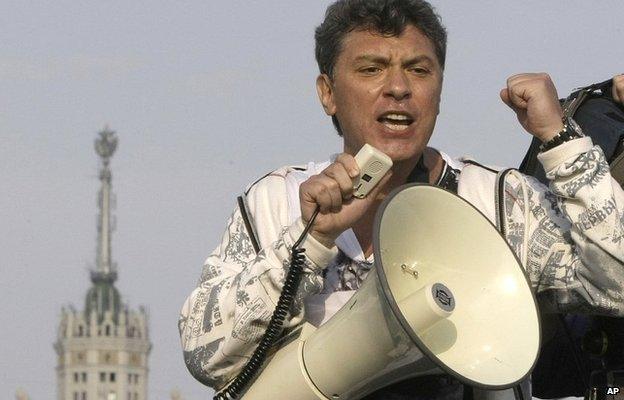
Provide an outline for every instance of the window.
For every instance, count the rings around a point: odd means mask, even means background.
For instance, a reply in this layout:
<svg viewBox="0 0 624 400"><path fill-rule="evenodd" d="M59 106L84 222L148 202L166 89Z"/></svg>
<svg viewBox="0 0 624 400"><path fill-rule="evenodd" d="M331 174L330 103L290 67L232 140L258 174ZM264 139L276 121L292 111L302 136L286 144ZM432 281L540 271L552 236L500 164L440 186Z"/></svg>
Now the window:
<svg viewBox="0 0 624 400"><path fill-rule="evenodd" d="M139 366L142 364L140 354L132 352L130 356L130 365L135 366Z"/></svg>
<svg viewBox="0 0 624 400"><path fill-rule="evenodd" d="M127 375L128 379L128 384L131 384L132 382L132 374L129 374ZM130 397L130 395L127 396Z"/></svg>
<svg viewBox="0 0 624 400"><path fill-rule="evenodd" d="M78 392L74 392L73 395L73 399L75 400L79 400L79 394Z"/></svg>
<svg viewBox="0 0 624 400"><path fill-rule="evenodd" d="M81 395L81 400L87 400L87 394L84 390Z"/></svg>
<svg viewBox="0 0 624 400"><path fill-rule="evenodd" d="M134 383L137 384L138 384L139 375L138 374L134 374Z"/></svg>
<svg viewBox="0 0 624 400"><path fill-rule="evenodd" d="M81 324L78 328L78 335L79 337L83 336L84 332L84 329L82 325Z"/></svg>
<svg viewBox="0 0 624 400"><path fill-rule="evenodd" d="M105 330L105 334L106 336L110 336L111 331L110 326L111 325L106 325Z"/></svg>
<svg viewBox="0 0 624 400"><path fill-rule="evenodd" d="M106 373L104 372L100 372L100 382L105 382L106 380Z"/></svg>
<svg viewBox="0 0 624 400"><path fill-rule="evenodd" d="M79 382L79 373L75 372L74 375L74 382Z"/></svg>
<svg viewBox="0 0 624 400"><path fill-rule="evenodd" d="M117 375L113 372L111 372L109 378L110 376L110 382L115 382L116 376Z"/></svg>
<svg viewBox="0 0 624 400"><path fill-rule="evenodd" d="M86 372L82 372L82 382L87 382L87 374Z"/></svg>

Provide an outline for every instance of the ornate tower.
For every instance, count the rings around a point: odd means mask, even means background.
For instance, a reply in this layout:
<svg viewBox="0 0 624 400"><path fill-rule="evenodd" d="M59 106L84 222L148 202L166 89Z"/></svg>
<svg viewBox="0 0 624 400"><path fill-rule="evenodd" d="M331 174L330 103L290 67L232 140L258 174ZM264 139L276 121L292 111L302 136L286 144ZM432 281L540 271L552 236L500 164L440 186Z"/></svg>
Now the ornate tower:
<svg viewBox="0 0 624 400"><path fill-rule="evenodd" d="M102 161L99 177L101 184L98 200L98 219L96 269L90 272L92 286L87 292L83 311L78 311L71 306L62 308L57 340L54 346L58 356L57 371L57 400L147 400L148 357L151 347L148 334L146 310L142 307L137 310L131 310L121 301L121 297L114 284L117 278L116 264L112 260L111 242L112 198L110 160L117 147L117 136L106 127L95 141L95 148Z"/></svg>

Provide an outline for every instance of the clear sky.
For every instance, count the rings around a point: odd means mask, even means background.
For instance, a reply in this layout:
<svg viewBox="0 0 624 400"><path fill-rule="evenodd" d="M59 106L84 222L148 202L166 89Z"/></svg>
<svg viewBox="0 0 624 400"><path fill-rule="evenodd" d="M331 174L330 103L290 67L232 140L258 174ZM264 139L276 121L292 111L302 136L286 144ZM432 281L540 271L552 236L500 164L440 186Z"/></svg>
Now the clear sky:
<svg viewBox="0 0 624 400"><path fill-rule="evenodd" d="M97 132L107 124L119 133L119 148L112 160L113 188L117 196L117 229L113 237L113 256L119 267L118 287L129 306L147 305L151 316L150 399L164 399L177 387L185 399L206 399L212 392L192 379L183 365L176 324L178 311L198 279L203 261L216 245L238 195L250 181L281 165L324 159L341 150L340 141L318 103L314 86L317 69L313 55L313 33L330 1L301 0L225 1L39 1L5 0L0 3L0 311L0 398L11 399L17 387L24 387L33 400L54 399L56 386L54 349L61 305L73 304L81 310L89 284L88 271L95 263L96 205L98 160L92 145ZM602 80L624 71L624 1L616 0L439 1L433 1L450 33L442 107L432 144L454 156L469 154L488 164L517 166L531 140L497 96L507 77L517 72L550 72L561 96L578 86Z"/></svg>

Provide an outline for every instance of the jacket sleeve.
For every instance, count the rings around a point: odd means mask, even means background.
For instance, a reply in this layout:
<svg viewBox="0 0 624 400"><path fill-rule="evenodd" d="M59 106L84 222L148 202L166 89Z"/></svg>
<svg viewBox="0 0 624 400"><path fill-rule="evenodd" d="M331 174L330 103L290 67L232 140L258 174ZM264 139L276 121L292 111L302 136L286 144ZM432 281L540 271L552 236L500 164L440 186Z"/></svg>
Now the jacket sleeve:
<svg viewBox="0 0 624 400"><path fill-rule="evenodd" d="M221 242L206 260L197 286L187 298L182 308L178 324L185 362L192 375L201 382L218 390L235 377L248 360L266 329L280 294L290 262L290 253L292 246L305 228L300 218L292 224L288 225L288 204L285 185L283 176L269 175L251 188L247 196L251 216L254 221L261 249L256 255L243 216L243 210L237 207L228 221ZM304 274L296 301L285 321L285 327L290 328L300 324L304 318L302 300L306 294L320 291L322 284L321 271L334 256L334 252L309 236L302 245L306 250Z"/></svg>
<svg viewBox="0 0 624 400"><path fill-rule="evenodd" d="M507 238L518 254L526 254L526 269L530 280L537 291L537 297L543 312L575 312L619 316L624 316L624 193L618 183L611 177L608 164L599 146L592 146L591 138L587 137L565 143L539 155L550 182L550 190L531 177L525 177L523 182L511 179L506 186L505 207Z"/></svg>

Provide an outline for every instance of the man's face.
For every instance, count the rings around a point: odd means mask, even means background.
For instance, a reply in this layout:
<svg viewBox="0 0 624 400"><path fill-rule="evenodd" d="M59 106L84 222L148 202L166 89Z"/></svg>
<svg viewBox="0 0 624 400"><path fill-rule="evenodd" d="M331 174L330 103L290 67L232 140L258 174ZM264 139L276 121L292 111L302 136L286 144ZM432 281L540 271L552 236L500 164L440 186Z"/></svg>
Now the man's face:
<svg viewBox="0 0 624 400"><path fill-rule="evenodd" d="M342 50L336 62L333 79L321 74L317 81L317 89L326 113L337 117L344 136L344 152L354 155L366 142L390 156L395 162L413 159L421 154L433 131L439 107L443 75L432 42L415 27L410 24L399 37L386 37L367 31L354 31L347 34L342 42Z"/></svg>

